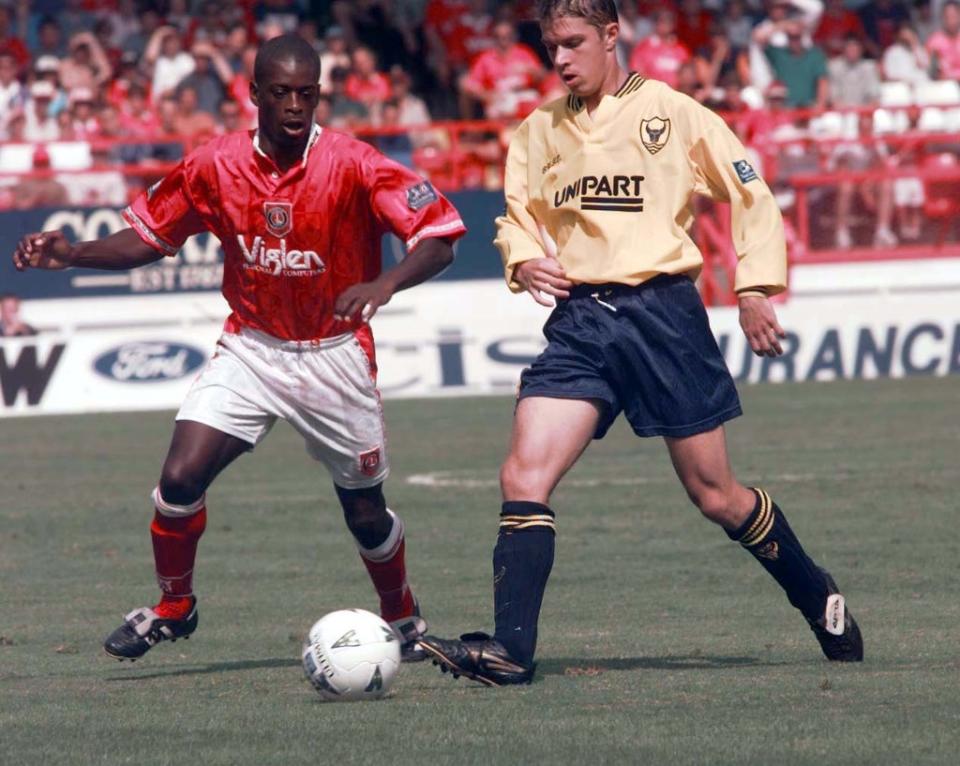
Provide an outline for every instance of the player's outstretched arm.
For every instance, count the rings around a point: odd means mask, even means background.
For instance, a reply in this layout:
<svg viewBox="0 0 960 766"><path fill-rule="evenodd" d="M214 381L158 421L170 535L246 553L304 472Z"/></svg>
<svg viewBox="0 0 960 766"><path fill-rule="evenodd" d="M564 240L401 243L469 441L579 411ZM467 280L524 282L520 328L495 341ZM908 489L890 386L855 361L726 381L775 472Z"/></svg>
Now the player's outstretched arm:
<svg viewBox="0 0 960 766"><path fill-rule="evenodd" d="M396 266L372 281L351 286L338 297L335 307L335 317L340 320L352 320L358 313L363 321L369 321L380 307L389 302L395 292L420 284L434 276L452 263L454 255L451 242L440 238L428 238L423 240Z"/></svg>
<svg viewBox="0 0 960 766"><path fill-rule="evenodd" d="M739 297L739 318L741 327L754 353L760 356L776 357L783 354L783 350L780 340L786 337L786 333L780 325L771 301L765 296L754 295Z"/></svg>
<svg viewBox="0 0 960 766"><path fill-rule="evenodd" d="M71 244L60 230L29 234L21 238L13 254L13 264L19 272L31 268L50 270L59 270L71 267L80 267L109 270L120 270L131 269L159 260L164 255L148 245L131 229L125 229L98 240Z"/></svg>

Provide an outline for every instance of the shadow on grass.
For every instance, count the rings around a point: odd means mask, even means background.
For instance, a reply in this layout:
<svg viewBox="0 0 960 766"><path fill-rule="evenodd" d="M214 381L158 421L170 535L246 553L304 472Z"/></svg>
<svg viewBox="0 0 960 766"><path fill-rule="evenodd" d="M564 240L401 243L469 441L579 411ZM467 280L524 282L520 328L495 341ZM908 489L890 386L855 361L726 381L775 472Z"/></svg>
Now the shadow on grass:
<svg viewBox="0 0 960 766"><path fill-rule="evenodd" d="M151 679L220 673L271 668L292 667L300 667L302 662L298 659L284 658L272 658L268 659L213 663L200 666L173 669L148 673L137 673L134 667L130 675L107 677L105 681L139 681Z"/></svg>
<svg viewBox="0 0 960 766"><path fill-rule="evenodd" d="M683 656L604 658L590 658L586 657L568 658L549 658L538 662L538 674L549 675L598 675L604 672L642 669L659 670L702 670L744 667L773 666L781 663L762 661L754 657L697 655Z"/></svg>

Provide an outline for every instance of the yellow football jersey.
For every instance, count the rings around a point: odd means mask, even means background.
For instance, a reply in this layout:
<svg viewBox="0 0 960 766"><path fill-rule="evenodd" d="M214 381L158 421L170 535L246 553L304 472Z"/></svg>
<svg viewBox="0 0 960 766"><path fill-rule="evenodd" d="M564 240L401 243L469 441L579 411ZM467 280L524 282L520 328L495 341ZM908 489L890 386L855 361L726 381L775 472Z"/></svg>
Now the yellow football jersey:
<svg viewBox="0 0 960 766"><path fill-rule="evenodd" d="M663 83L632 74L615 95L605 95L591 116L579 98L572 95L541 106L519 126L509 145L505 179L506 211L497 221L496 244L502 255L508 284L515 292L521 289L512 276L518 263L545 256L537 224L556 242L558 258L569 279L576 283L610 283L639 284L660 274L699 273L704 259L688 233L693 217L691 197L698 193L731 204L733 242L739 259L735 282L735 290L761 289L772 295L786 288L786 249L781 215L771 191L747 161L744 147L717 114Z"/></svg>

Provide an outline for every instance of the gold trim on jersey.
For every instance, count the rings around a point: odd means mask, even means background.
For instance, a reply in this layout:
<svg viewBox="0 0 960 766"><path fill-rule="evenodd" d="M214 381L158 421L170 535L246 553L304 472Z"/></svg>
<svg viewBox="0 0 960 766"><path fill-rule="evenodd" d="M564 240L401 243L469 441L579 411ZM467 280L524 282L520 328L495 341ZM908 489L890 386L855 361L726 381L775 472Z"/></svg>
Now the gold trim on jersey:
<svg viewBox="0 0 960 766"><path fill-rule="evenodd" d="M621 98L635 91L641 87L645 81L645 78L635 72L630 72L627 79L614 95L618 98Z"/></svg>
<svg viewBox="0 0 960 766"><path fill-rule="evenodd" d="M613 95L615 98L622 98L627 95L636 91L646 82L646 78L634 72L629 72L626 80ZM567 106L571 111L576 112L580 111L584 106L583 100L576 96L571 94L567 99Z"/></svg>

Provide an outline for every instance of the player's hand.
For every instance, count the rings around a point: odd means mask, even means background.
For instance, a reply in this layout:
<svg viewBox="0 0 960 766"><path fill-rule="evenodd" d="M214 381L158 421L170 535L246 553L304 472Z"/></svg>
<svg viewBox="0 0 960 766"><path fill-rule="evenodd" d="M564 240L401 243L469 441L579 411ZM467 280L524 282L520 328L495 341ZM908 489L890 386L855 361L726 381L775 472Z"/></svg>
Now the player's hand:
<svg viewBox="0 0 960 766"><path fill-rule="evenodd" d="M17 246L12 257L15 268L19 271L24 271L30 268L34 268L50 270L61 270L71 266L71 246L61 231L52 231L51 232L33 233L23 236Z"/></svg>
<svg viewBox="0 0 960 766"><path fill-rule="evenodd" d="M360 320L367 323L382 305L387 304L392 297L394 290L390 285L379 280L353 285L345 290L336 300L334 312L334 318L339 321L353 321L359 313Z"/></svg>
<svg viewBox="0 0 960 766"><path fill-rule="evenodd" d="M760 356L776 357L783 354L783 350L780 340L786 337L786 333L780 325L778 321L772 304L768 297L754 296L747 296L739 298L739 317L741 327L754 353Z"/></svg>
<svg viewBox="0 0 960 766"><path fill-rule="evenodd" d="M567 279L563 267L557 259L549 256L523 262L514 268L514 280L530 293L536 302L547 307L553 307L555 303L546 298L544 294L558 298L569 298L569 290L573 287L573 283Z"/></svg>

